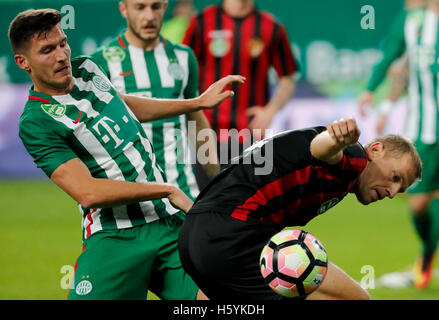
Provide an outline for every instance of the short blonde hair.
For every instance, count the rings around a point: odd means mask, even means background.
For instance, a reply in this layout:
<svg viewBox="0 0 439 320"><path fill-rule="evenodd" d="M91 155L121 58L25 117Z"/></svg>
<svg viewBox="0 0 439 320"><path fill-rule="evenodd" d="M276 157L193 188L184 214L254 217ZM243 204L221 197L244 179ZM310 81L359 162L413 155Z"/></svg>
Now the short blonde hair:
<svg viewBox="0 0 439 320"><path fill-rule="evenodd" d="M412 160L413 165L416 179L420 179L422 174L422 162L418 153L412 142L408 139L400 135L389 134L374 139L364 145L366 149L375 143L379 142L383 144L384 148L385 156L396 158L401 158L404 154L408 154Z"/></svg>

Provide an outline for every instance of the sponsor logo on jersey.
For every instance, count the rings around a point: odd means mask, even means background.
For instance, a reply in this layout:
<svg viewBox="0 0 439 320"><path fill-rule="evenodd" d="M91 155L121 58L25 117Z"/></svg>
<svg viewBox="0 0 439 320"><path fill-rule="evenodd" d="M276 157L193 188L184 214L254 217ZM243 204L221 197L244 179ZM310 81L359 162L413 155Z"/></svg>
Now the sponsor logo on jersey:
<svg viewBox="0 0 439 320"><path fill-rule="evenodd" d="M44 111L51 116L58 118L62 117L64 115L66 111L66 106L61 104L42 104L41 106Z"/></svg>
<svg viewBox="0 0 439 320"><path fill-rule="evenodd" d="M102 77L98 75L95 75L92 79L92 81L96 88L100 90L101 91L106 92L110 90L111 88L111 86L108 81L107 81Z"/></svg>
<svg viewBox="0 0 439 320"><path fill-rule="evenodd" d="M121 48L117 46L111 46L113 47L108 47L103 50L103 55L106 60L110 62L120 62L124 60L126 56L126 55L125 51Z"/></svg>

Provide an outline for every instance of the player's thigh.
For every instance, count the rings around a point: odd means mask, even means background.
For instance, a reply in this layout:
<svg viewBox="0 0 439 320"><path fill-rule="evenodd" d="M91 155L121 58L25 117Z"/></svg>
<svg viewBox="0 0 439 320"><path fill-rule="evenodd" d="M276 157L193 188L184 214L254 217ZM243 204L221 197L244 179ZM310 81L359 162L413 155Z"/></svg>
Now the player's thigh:
<svg viewBox="0 0 439 320"><path fill-rule="evenodd" d="M75 273L74 281L68 297L69 300L84 300L97 299L101 300L126 299L136 299L142 300L146 299L150 271L152 268L152 263L147 262L154 259L148 259L144 258L151 255L143 249L140 251L136 241L136 228L119 230L101 231L93 235L84 242L84 250L77 260L77 267Z"/></svg>
<svg viewBox="0 0 439 320"><path fill-rule="evenodd" d="M358 283L348 275L341 269L331 262L329 260L328 265L328 270L325 278L323 282L319 288L307 297L308 300L328 300L332 299L349 300L367 300L371 298L367 291L362 288Z"/></svg>
<svg viewBox="0 0 439 320"><path fill-rule="evenodd" d="M162 299L167 300L195 300L198 292L198 287L192 279L183 268L178 251L178 237L184 218L180 215L175 215L161 220L157 230L160 235L157 239L158 252L153 268L150 286L150 290Z"/></svg>
<svg viewBox="0 0 439 320"><path fill-rule="evenodd" d="M437 160L439 157L439 143L431 144L426 144L419 142L415 142L415 146L418 152L422 162L422 175L421 179L414 184L408 189L408 193L413 195L418 194L425 194L433 192L439 190L439 163Z"/></svg>

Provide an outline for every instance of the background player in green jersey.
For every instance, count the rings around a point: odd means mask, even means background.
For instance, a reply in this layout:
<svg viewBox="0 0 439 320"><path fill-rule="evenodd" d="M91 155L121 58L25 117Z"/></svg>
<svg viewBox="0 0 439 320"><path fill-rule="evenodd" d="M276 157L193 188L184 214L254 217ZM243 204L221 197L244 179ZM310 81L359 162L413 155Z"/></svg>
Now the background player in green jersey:
<svg viewBox="0 0 439 320"><path fill-rule="evenodd" d="M240 76L229 76L215 83L199 97L188 100L163 100L142 98L118 93L98 65L89 57L79 57L70 61L70 48L60 24L61 13L51 9L28 10L18 14L10 24L9 37L17 65L28 73L33 83L27 103L19 123L20 137L37 165L62 189L79 203L83 219L84 250L78 259L74 282L69 295L70 299L145 299L148 288L164 299L195 299L199 290L183 270L178 256L177 243L178 234L182 220L181 215L192 207L192 202L180 189L165 183L161 170L156 164L151 145L139 122L160 119L215 106L234 93L223 89L235 81L244 81Z"/></svg>
<svg viewBox="0 0 439 320"><path fill-rule="evenodd" d="M121 34L104 47L99 49L93 56L101 65L109 78L119 92L149 97L174 99L179 98L193 98L198 96L198 65L195 56L189 47L182 45L176 44L160 36L160 32L168 2L167 0L122 0L120 4L120 10L123 16L127 21L127 29ZM208 160L204 167L206 172L211 179L219 172L219 165L216 153L215 139L210 129L210 125L202 111L198 111L166 119L142 123L143 128L153 145L158 164L164 171L168 182L178 187L185 192L187 196L194 200L199 192L189 157L190 153L187 141L187 122L191 121L194 126L196 137L200 131L209 133L211 137L207 137L206 145L199 143L196 147L195 154L202 145L204 150L210 142Z"/></svg>
<svg viewBox="0 0 439 320"><path fill-rule="evenodd" d="M438 92L439 88L437 80L439 69L439 0L429 0L426 8L416 6L403 11L396 20L385 43L383 58L376 66L368 84L368 91L362 94L360 101L361 104L371 100L371 92L376 89L385 77L386 71L390 64L406 51L409 63L409 83L408 88L409 98L406 131L407 136L413 140L424 164L422 180L409 189L410 198L409 202L413 217L415 228L422 242L422 254L416 259L414 267L414 283L416 287L421 289L426 287L430 281L432 274L432 266L434 255L439 239L439 201L436 194L439 189L439 165L437 160L439 156L439 111Z"/></svg>

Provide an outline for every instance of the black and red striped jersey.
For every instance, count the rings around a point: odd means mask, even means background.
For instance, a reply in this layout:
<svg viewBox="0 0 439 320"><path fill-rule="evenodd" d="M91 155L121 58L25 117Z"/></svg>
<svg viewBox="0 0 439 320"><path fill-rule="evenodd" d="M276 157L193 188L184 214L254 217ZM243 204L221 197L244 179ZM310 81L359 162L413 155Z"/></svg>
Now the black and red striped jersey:
<svg viewBox="0 0 439 320"><path fill-rule="evenodd" d="M231 85L235 93L234 98L225 100L219 107L212 110L205 110L206 115L212 127L217 133L219 141L227 141L229 132L219 130L235 128L240 130L248 127L249 120L245 110L249 107L256 106L265 106L269 99L269 93L268 72L270 67L274 67L279 77L293 74L299 69L293 55L285 27L277 21L270 13L254 9L248 16L241 18L234 18L225 13L221 5L208 7L192 18L186 31L183 43L191 47L196 55L199 65L199 80L200 92L204 91L215 81L230 74L239 74L246 77L246 83Z"/></svg>
<svg viewBox="0 0 439 320"><path fill-rule="evenodd" d="M219 173L207 187L201 192L189 213L217 212L230 215L237 219L244 221L258 221L277 226L281 229L287 226L302 226L315 217L331 208L346 196L367 164L367 154L359 142L344 149L342 160L336 165L330 165L313 157L310 150L310 143L315 136L326 129L325 127L314 127L306 129L284 132L260 142L244 151L242 155L232 164ZM262 158L272 162L270 174L258 174L256 169L262 165Z"/></svg>

